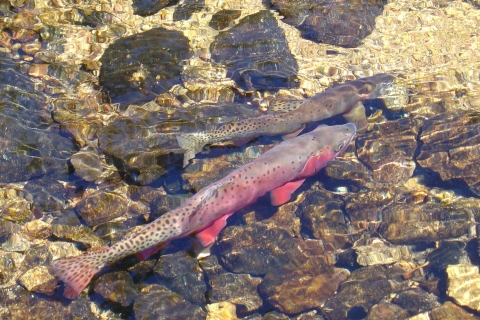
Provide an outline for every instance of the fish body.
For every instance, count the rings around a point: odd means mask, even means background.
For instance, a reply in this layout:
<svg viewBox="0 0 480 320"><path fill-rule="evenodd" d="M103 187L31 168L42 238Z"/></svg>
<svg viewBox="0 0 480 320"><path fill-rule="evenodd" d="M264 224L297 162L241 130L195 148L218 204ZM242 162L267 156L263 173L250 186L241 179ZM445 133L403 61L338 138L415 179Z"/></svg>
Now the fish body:
<svg viewBox="0 0 480 320"><path fill-rule="evenodd" d="M112 246L75 257L57 260L53 262L54 273L66 284L64 295L69 298L76 298L88 284L93 276L105 266L132 254L139 254L144 257L153 253L169 241L195 233L203 245L210 245L226 224L226 219L236 211L254 202L260 197L271 191L272 204L279 205L289 201L292 193L301 185L306 178L315 174L337 155L343 152L355 135L356 126L350 123L337 126L319 126L315 130L293 139L285 141L266 152L256 159L235 170L222 179L205 187L178 207L170 211Z"/></svg>
<svg viewBox="0 0 480 320"><path fill-rule="evenodd" d="M189 160L194 158L196 154L202 150L205 145L231 141L238 146L261 135L268 136L282 135L284 139L293 138L302 131L307 123L320 121L336 115L343 114L346 119L356 125L360 133L366 128L367 121L362 101L378 97L386 86L394 80L394 76L387 74L378 74L373 76L350 81L315 95L308 99L295 101L276 102L276 109L284 112L266 114L256 118L250 118L234 122L227 123L209 132L183 133L177 136L177 142L184 152L184 167L188 164Z"/></svg>

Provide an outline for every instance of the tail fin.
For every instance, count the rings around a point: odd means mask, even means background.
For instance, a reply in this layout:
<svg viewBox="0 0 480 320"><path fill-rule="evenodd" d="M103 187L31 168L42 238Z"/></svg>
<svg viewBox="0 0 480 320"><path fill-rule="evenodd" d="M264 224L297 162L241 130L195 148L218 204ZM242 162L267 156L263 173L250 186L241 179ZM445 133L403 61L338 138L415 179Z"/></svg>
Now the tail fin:
<svg viewBox="0 0 480 320"><path fill-rule="evenodd" d="M199 153L208 142L208 135L205 133L199 132L197 133L183 133L176 136L179 146L183 149L184 153L184 158L183 165L185 168L188 164L190 159L193 159L197 153Z"/></svg>
<svg viewBox="0 0 480 320"><path fill-rule="evenodd" d="M105 264L102 258L98 254L98 252L92 252L92 253L64 259L57 260L52 263L55 275L66 284L64 291L64 296L70 299L76 299L80 293L88 284L93 276L102 269Z"/></svg>

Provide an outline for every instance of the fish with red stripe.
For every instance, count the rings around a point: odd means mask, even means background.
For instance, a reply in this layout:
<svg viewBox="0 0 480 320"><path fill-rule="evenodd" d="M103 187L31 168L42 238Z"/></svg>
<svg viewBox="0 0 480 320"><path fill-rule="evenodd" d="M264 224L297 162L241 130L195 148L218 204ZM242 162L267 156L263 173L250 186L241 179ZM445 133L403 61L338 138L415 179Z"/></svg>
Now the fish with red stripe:
<svg viewBox="0 0 480 320"><path fill-rule="evenodd" d="M345 150L355 135L356 129L354 124L349 123L344 125L330 126L320 126L310 132L283 142L269 150L254 160L233 171L222 179L205 187L178 207L168 212L112 246L77 256L53 261L53 268L56 276L66 284L64 295L69 298L77 298L80 293L88 284L93 276L105 266L134 253L144 259L166 245L169 241L195 233L204 247L210 245L218 234L226 226L226 219L235 212L254 202L269 191L273 205L280 205L289 201L293 192L298 189L306 178L314 175L328 164L327 163Z"/></svg>

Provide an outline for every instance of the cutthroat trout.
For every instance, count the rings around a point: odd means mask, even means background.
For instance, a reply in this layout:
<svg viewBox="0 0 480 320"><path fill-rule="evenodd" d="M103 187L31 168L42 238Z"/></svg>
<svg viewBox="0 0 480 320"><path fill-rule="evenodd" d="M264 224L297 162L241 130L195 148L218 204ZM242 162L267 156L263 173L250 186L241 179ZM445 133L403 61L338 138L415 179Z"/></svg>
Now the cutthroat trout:
<svg viewBox="0 0 480 320"><path fill-rule="evenodd" d="M183 167L185 167L205 145L229 141L236 145L240 145L262 135L270 136L281 135L284 140L295 137L304 129L306 124L323 120L336 115L343 114L347 121L355 124L358 132L363 132L367 125L365 110L362 101L378 97L386 86L392 83L395 77L389 74L379 74L372 76L350 81L325 91L305 100L288 101L277 103L283 113L268 114L255 118L251 118L225 124L210 132L200 132L179 134L176 138L184 153Z"/></svg>
<svg viewBox="0 0 480 320"><path fill-rule="evenodd" d="M53 261L53 268L56 276L66 284L64 295L72 299L77 298L79 294L88 284L93 276L105 266L132 254L145 258L157 251L169 241L196 233L202 245L207 246L213 242L218 234L226 225L226 219L236 211L254 202L269 191L273 205L280 205L289 201L293 192L301 185L306 178L315 174L331 160L346 149L356 132L354 123L336 126L320 126L310 132L293 139L285 141L266 152L256 159L235 170L222 179L202 189L177 208L172 210L110 247L91 252L79 256Z"/></svg>

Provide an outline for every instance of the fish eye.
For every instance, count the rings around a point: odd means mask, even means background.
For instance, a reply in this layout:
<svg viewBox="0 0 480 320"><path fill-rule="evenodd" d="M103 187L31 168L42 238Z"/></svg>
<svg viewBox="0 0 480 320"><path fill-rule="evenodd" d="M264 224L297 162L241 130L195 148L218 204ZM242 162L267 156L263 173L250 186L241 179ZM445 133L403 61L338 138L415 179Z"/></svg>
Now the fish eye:
<svg viewBox="0 0 480 320"><path fill-rule="evenodd" d="M339 142L335 145L334 150L335 152L339 152L345 145L345 141L343 140Z"/></svg>

